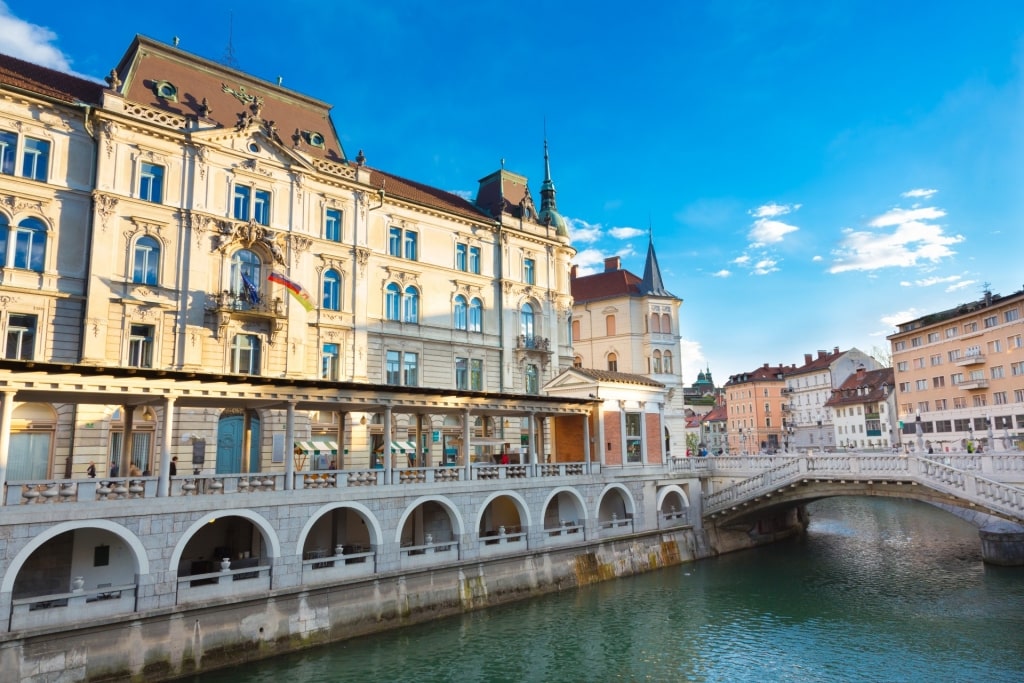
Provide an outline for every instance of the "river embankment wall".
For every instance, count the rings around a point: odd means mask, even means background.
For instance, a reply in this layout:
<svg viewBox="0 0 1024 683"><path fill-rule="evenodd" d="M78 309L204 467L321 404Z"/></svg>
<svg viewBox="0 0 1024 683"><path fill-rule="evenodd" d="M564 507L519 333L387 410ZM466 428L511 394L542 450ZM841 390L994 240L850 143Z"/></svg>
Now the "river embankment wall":
<svg viewBox="0 0 1024 683"><path fill-rule="evenodd" d="M164 681L473 610L691 562L772 540L738 532L689 528L637 533L617 538L512 555L451 564L415 571L404 571L333 585L275 590L263 595L133 614L130 618L10 634L0 649L0 672L19 673L18 680L131 681Z"/></svg>

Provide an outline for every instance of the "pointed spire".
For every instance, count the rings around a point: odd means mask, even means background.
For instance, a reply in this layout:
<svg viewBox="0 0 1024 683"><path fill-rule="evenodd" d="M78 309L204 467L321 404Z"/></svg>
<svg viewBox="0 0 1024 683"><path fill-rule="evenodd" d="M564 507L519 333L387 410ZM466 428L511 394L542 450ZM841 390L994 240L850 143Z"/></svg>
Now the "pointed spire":
<svg viewBox="0 0 1024 683"><path fill-rule="evenodd" d="M546 123L545 121L544 144L544 163L545 167L544 178L540 191L541 199L541 206L538 218L542 224L546 224L555 228L557 236L569 239L568 227L564 218L558 213L556 205L556 192L554 184L551 178L550 163L546 133Z"/></svg>
<svg viewBox="0 0 1024 683"><path fill-rule="evenodd" d="M649 244L643 277L639 287L641 294L647 295L675 297L665 289L662 277L655 252L653 242L653 231L649 231Z"/></svg>

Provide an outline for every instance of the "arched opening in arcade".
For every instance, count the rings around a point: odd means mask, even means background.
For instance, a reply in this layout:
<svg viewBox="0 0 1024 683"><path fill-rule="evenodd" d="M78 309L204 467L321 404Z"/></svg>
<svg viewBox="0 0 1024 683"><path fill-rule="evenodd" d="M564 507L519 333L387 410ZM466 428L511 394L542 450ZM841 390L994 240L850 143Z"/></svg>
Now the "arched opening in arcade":
<svg viewBox="0 0 1024 683"><path fill-rule="evenodd" d="M583 540L586 513L582 498L574 491L565 489L557 492L550 498L544 509L544 530L546 541L555 543L571 541Z"/></svg>
<svg viewBox="0 0 1024 683"><path fill-rule="evenodd" d="M598 508L598 526L603 532L616 534L632 531L634 511L632 500L625 489L618 485L614 485L605 490L601 497Z"/></svg>
<svg viewBox="0 0 1024 683"><path fill-rule="evenodd" d="M83 526L58 533L35 548L17 570L12 589L12 629L52 625L85 618L96 618L134 611L140 567L136 549L121 536L109 529L92 526Z"/></svg>
<svg viewBox="0 0 1024 683"><path fill-rule="evenodd" d="M454 508L440 501L431 499L419 503L408 512L402 525L399 538L401 558L404 567L458 558L460 528L453 514Z"/></svg>
<svg viewBox="0 0 1024 683"><path fill-rule="evenodd" d="M689 524L689 506L688 497L683 489L675 484L659 489L657 503L659 528L666 528L676 526L681 526Z"/></svg>
<svg viewBox="0 0 1024 683"><path fill-rule="evenodd" d="M502 552L525 549L527 544L526 508L523 502L515 496L500 493L488 501L481 514L478 529L481 554L485 555L494 552Z"/></svg>
<svg viewBox="0 0 1024 683"><path fill-rule="evenodd" d="M269 541L260 527L249 518L238 515L210 516L196 528L182 550L178 567L178 602L186 602L220 596L253 592L270 589L270 569L272 561Z"/></svg>
<svg viewBox="0 0 1024 683"><path fill-rule="evenodd" d="M310 583L337 580L374 573L377 543L373 536L370 521L364 513L352 507L342 506L329 510L315 519L306 536L302 548L303 570L303 583Z"/></svg>

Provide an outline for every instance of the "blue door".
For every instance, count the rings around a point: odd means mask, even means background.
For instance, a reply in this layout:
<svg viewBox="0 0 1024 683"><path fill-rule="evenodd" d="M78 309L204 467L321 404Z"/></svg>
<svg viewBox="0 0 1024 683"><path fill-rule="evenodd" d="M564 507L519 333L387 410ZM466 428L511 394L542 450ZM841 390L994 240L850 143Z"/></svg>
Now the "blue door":
<svg viewBox="0 0 1024 683"><path fill-rule="evenodd" d="M218 430L216 465L216 473L221 474L232 474L241 472L243 435L244 420L242 415L232 415L223 418L219 421ZM250 424L251 431L249 472L260 472L259 446L260 442L260 425L259 418L253 415Z"/></svg>

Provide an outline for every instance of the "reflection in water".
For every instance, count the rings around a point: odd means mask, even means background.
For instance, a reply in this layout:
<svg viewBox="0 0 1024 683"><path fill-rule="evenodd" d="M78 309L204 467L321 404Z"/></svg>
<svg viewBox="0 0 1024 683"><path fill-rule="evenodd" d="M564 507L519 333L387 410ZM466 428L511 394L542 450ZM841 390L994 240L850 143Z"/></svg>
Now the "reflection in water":
<svg viewBox="0 0 1024 683"><path fill-rule="evenodd" d="M812 522L807 537L776 545L350 641L196 678L201 683L245 683L341 681L696 681L700 682L979 681L1018 683L1024 679L1024 568L999 568L982 565L977 529L944 512L917 502L856 498L824 500L811 505Z"/></svg>

